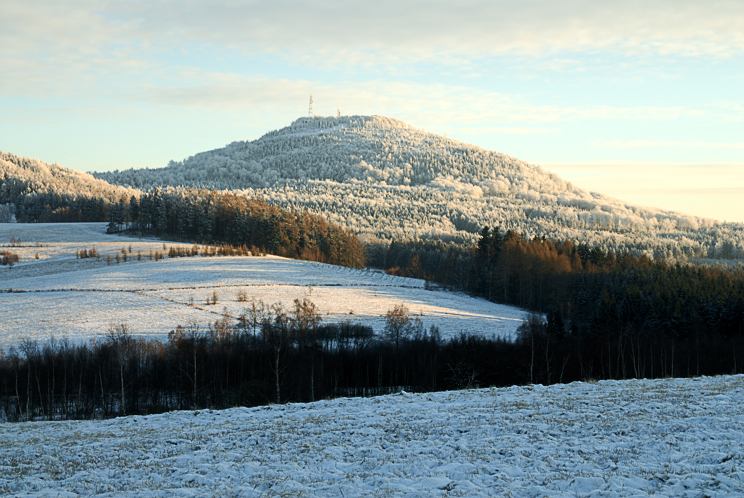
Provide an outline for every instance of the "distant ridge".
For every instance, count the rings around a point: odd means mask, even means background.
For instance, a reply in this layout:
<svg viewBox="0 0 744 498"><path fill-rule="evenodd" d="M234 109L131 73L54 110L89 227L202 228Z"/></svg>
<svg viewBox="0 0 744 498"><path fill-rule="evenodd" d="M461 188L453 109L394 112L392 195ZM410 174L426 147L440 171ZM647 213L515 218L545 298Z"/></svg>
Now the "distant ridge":
<svg viewBox="0 0 744 498"><path fill-rule="evenodd" d="M36 159L22 157L0 151L0 180L3 180L0 192L9 192L12 187L12 182L25 183L29 192L42 193L52 192L81 194L88 193L99 195L109 195L126 194L128 189L113 185L90 174L62 167L57 164L49 164Z"/></svg>
<svg viewBox="0 0 744 498"><path fill-rule="evenodd" d="M110 184L89 174L34 159L22 157L0 151L0 205L13 204L18 221L104 221L106 212L105 203L114 203L140 195L138 190Z"/></svg>
<svg viewBox="0 0 744 498"><path fill-rule="evenodd" d="M549 172L509 156L418 129L396 119L379 116L346 116L338 117L304 117L279 130L270 131L257 140L234 142L222 148L203 152L161 168L118 171L88 175L5 153L0 160L0 204L27 195L48 195L63 192L75 196L102 195L114 200L138 194L141 189L184 186L236 191L245 195L260 197L283 207L313 212L352 229L367 241L402 239L437 239L473 243L483 226L499 225L503 230L512 229L529 237L542 236L557 240L569 239L608 249L667 258L744 258L744 224L724 224L708 219L662 210L637 206L579 188Z"/></svg>
<svg viewBox="0 0 744 498"><path fill-rule="evenodd" d="M284 207L307 209L351 228L368 240L415 239L434 238L472 243L483 226L497 225L531 236L544 236L559 240L568 238L602 247L664 257L715 257L726 242L744 255L744 227L658 209L642 207L581 189L555 175L512 157L420 130L396 119L380 116L301 117L286 127L269 132L254 141L237 141L219 149L203 152L161 168L118 171L93 174L111 183L137 188L188 186L242 191L245 195L258 195Z"/></svg>

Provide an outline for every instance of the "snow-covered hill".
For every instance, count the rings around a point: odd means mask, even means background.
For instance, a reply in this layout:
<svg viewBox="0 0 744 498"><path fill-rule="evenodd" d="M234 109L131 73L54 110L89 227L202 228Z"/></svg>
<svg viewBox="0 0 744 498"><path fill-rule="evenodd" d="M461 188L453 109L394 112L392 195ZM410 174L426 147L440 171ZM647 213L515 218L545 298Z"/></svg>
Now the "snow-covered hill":
<svg viewBox="0 0 744 498"><path fill-rule="evenodd" d="M744 225L722 225L708 219L634 205L583 190L546 171L511 157L413 128L403 122L378 116L300 118L285 128L271 132L252 142L235 142L223 148L201 153L161 169L130 170L95 174L109 182L143 189L155 186L193 186L244 191L248 195L257 195L283 206L311 210L373 238L392 239L440 237L473 242L482 226L499 224L530 236L541 235L560 240L568 238L608 248L638 252L649 251L661 256L714 256L726 241L744 258Z"/></svg>
<svg viewBox="0 0 744 498"><path fill-rule="evenodd" d="M62 167L57 164L49 164L35 159L20 157L0 151L0 204L11 202L23 197L41 194L50 195L67 195L87 197L103 197L115 201L121 198L128 198L139 193L135 190L112 185L89 174Z"/></svg>
<svg viewBox="0 0 744 498"><path fill-rule="evenodd" d="M22 497L57 496L453 496L676 496L742 496L744 489L744 376L710 378L616 381L419 394L399 394L375 398L338 399L313 403L186 412L98 421L0 424L0 494Z"/></svg>
<svg viewBox="0 0 744 498"><path fill-rule="evenodd" d="M149 239L138 239L105 234L105 223L80 224L0 224L0 247L13 238L22 242L8 249L20 255L20 262L11 268L0 267L0 349L20 344L23 338L45 341L51 337L84 340L106 334L110 326L122 323L129 325L134 335L166 338L169 331L193 321L205 327L223 316L238 317L250 303L237 300L239 292L269 305L279 303L289 310L294 299L307 298L317 305L325 323L336 323L349 320L371 326L379 333L384 327L384 314L396 305L403 304L422 321L425 327L438 326L444 339L464 332L512 338L525 317L525 311L461 294L426 288L422 280L391 276L381 273L276 257L199 257L151 260L148 255L183 245ZM94 248L102 258L77 259L76 252ZM122 262L107 264L106 258L118 255ZM205 304L217 292L218 304Z"/></svg>

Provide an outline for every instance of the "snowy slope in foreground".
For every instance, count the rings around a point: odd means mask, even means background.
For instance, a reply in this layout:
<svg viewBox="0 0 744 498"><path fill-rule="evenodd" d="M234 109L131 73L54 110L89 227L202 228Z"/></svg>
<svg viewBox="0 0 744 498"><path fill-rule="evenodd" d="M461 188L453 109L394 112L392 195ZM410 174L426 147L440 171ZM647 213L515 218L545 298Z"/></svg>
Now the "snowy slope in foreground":
<svg viewBox="0 0 744 498"><path fill-rule="evenodd" d="M382 273L274 257L200 257L136 261L137 252L163 251L163 242L108 235L104 234L105 224L92 224L38 225L0 224L0 242L21 237L24 246L11 249L20 254L21 262L11 269L0 267L0 288L24 292L0 293L0 348L17 345L26 337L45 341L51 336L82 340L105 334L111 325L126 323L135 335L166 338L169 331L194 321L205 327L226 314L235 320L250 303L237 301L239 292L268 304L281 303L285 309L291 308L294 299L307 298L315 303L325 324L350 320L371 326L379 333L384 328L386 312L401 303L421 319L425 327L437 325L445 338L464 333L512 337L526 315L522 310L457 293L426 289L422 280L390 276ZM75 250L94 247L104 256L104 260L76 259ZM127 262L106 265L105 255L111 256L132 245ZM215 291L218 295L218 305L207 305L206 301Z"/></svg>
<svg viewBox="0 0 744 498"><path fill-rule="evenodd" d="M314 403L219 411L185 412L102 421L0 424L3 442L0 448L0 493L27 496L129 495L134 496L315 496L319 495L476 496L645 496L651 494L670 496L741 496L744 490L744 376L714 378L600 382L411 395L403 394L367 399L342 399Z"/></svg>

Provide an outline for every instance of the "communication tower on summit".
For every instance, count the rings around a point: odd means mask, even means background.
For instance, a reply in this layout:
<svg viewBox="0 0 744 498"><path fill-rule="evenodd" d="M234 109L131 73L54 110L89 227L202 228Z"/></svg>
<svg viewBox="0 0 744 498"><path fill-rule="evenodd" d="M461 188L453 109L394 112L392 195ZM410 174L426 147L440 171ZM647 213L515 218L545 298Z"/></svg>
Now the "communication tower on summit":
<svg viewBox="0 0 744 498"><path fill-rule="evenodd" d="M313 105L313 99L312 94L310 95L309 106L308 117L312 117L314 116Z"/></svg>

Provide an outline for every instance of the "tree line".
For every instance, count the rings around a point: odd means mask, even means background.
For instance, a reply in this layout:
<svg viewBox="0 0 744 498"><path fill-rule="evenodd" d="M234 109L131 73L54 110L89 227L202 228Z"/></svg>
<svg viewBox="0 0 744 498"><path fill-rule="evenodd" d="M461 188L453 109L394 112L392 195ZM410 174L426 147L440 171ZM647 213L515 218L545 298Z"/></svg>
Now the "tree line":
<svg viewBox="0 0 744 498"><path fill-rule="evenodd" d="M30 195L21 195L12 205L15 212L16 220L21 223L64 223L87 222L101 222L106 221L109 206L113 200L104 197L92 196L88 197L72 193L37 193Z"/></svg>
<svg viewBox="0 0 744 498"><path fill-rule="evenodd" d="M613 335L575 333L561 323L560 315L544 317L535 313L519 330L517 340L463 334L445 341L436 327L427 329L401 305L387 311L385 331L379 336L362 323L323 324L314 303L306 299L296 300L290 310L251 301L238 321L223 317L206 326L190 323L173 329L166 340L133 337L127 324L113 325L105 336L79 344L66 339L38 343L29 339L0 355L0 418L8 421L99 418L137 414L149 414L178 409L222 408L292 402L306 402L340 396L369 396L393 393L403 389L414 392L534 383L547 384L580 380L727 374L744 372L744 336L720 330L708 334L702 343L697 336L628 333L622 341Z"/></svg>
<svg viewBox="0 0 744 498"><path fill-rule="evenodd" d="M740 268L673 263L625 253L618 254L567 240L559 242L538 238L527 239L513 231L502 232L497 228L483 228L477 246L468 247L440 242L394 242L388 247L370 251L370 260L386 268L389 273L425 279L451 289L465 291L499 303L515 305L535 312L545 317L542 325L555 332L556 336L571 338L604 350L605 357L621 358L615 363L621 366L624 355L669 355L671 360L677 358L679 344L694 340L696 356L718 354L717 343L724 338L740 338L744 333L744 271ZM728 351L721 358L744 353L739 349ZM675 375L687 373L674 368L665 372Z"/></svg>
<svg viewBox="0 0 744 498"><path fill-rule="evenodd" d="M260 199L251 199L233 193L187 189L153 189L137 198L133 196L128 202L124 200L110 206L108 215L109 233L127 232L209 244L227 244L235 246L253 248L254 253L268 253L292 258L309 260L356 268L365 267L365 247L351 231L335 224L329 223L321 216L279 208Z"/></svg>

